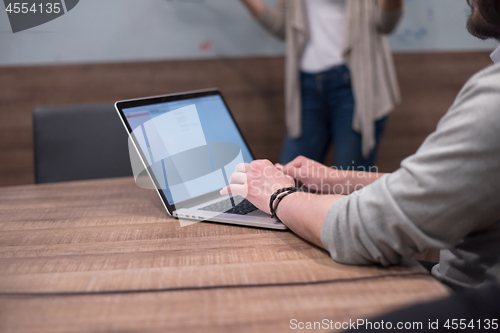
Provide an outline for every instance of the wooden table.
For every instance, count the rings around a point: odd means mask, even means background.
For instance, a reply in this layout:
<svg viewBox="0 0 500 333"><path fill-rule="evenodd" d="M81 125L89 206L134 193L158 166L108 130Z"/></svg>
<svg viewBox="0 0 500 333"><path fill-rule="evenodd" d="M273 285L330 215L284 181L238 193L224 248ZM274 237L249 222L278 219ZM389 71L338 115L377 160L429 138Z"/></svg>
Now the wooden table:
<svg viewBox="0 0 500 333"><path fill-rule="evenodd" d="M85 332L94 331L146 332L274 332L289 331L291 318L301 322L313 322L325 319L341 322L369 317L410 304L447 296L447 290L414 261L407 261L403 265L391 268L346 266L335 263L326 252L304 241L289 231L277 231L209 223L198 223L182 228L178 221L167 216L156 193L138 188L131 178L0 188L0 332Z"/></svg>

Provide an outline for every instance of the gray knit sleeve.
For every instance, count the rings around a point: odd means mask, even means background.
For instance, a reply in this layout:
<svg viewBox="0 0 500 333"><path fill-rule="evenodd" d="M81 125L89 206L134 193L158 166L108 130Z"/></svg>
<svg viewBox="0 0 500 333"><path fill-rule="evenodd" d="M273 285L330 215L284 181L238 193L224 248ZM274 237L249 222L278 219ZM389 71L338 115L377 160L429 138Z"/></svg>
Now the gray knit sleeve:
<svg viewBox="0 0 500 333"><path fill-rule="evenodd" d="M334 203L326 215L321 232L321 241L334 260L349 264L362 264L379 263L383 265L397 264L402 258L429 248L448 248L454 246L470 233L489 227L500 220L498 193L500 182L500 65L495 65L474 76L464 87L448 112L440 121L435 132L428 137L416 153L403 161L399 170L389 175L384 176L369 186Z"/></svg>

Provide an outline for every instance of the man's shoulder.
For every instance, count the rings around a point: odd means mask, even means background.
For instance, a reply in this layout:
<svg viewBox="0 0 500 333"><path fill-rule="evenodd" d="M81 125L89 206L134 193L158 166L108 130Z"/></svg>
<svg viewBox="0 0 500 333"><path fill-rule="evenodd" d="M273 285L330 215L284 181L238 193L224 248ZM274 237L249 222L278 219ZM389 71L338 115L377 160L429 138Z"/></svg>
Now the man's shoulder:
<svg viewBox="0 0 500 333"><path fill-rule="evenodd" d="M492 111L498 111L500 116L500 64L496 64L487 67L474 75L469 79L458 94L453 106L452 109L456 109L460 105L473 101L474 104L481 105Z"/></svg>
<svg viewBox="0 0 500 333"><path fill-rule="evenodd" d="M464 135L470 134L476 140L481 140L483 136L491 137L493 135L497 138L500 132L500 64L495 64L484 69L472 76L462 88L455 101L443 118L439 122L437 129L440 130L450 129L459 127L461 129L457 133Z"/></svg>
<svg viewBox="0 0 500 333"><path fill-rule="evenodd" d="M480 79L484 77L493 77L500 74L500 63L498 64L493 64L485 68L477 73L473 76L472 75L471 80L474 79Z"/></svg>
<svg viewBox="0 0 500 333"><path fill-rule="evenodd" d="M487 87L500 90L500 64L494 64L485 68L474 75L469 79L462 90L462 92L471 89L476 89L484 87Z"/></svg>

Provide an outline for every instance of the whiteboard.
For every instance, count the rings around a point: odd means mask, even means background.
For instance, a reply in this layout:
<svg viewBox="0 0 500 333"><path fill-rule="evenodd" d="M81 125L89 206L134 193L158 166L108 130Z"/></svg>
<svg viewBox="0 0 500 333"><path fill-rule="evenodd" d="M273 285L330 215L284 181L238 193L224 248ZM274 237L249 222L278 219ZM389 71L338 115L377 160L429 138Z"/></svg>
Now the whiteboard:
<svg viewBox="0 0 500 333"><path fill-rule="evenodd" d="M0 10L0 66L76 63L116 62L233 57L275 56L284 54L284 44L261 27L238 0L81 0L76 7L59 18L34 28L13 34L5 11ZM392 49L398 52L491 50L496 46L495 42L483 42L469 35L465 28L468 10L465 0L406 0L405 16L397 30L390 39ZM275 0L264 0L271 6Z"/></svg>
<svg viewBox="0 0 500 333"><path fill-rule="evenodd" d="M392 49L396 52L455 51L488 50L493 50L499 43L493 40L485 41L476 38L469 34L466 28L466 24L470 9L465 0L405 0L405 15L397 29L390 38L390 44Z"/></svg>

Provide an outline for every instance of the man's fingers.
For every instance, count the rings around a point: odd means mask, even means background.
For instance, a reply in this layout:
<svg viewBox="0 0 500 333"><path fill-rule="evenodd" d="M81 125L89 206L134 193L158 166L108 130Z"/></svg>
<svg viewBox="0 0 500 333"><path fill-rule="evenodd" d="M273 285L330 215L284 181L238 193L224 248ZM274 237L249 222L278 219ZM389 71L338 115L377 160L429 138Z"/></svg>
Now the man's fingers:
<svg viewBox="0 0 500 333"><path fill-rule="evenodd" d="M232 195L238 195L244 197L246 197L248 193L248 189L247 185L236 184L232 184L223 188L220 192L221 195L228 195L230 190Z"/></svg>
<svg viewBox="0 0 500 333"><path fill-rule="evenodd" d="M290 166L288 164L285 166L283 166L283 170L282 168L283 173L292 177L298 180L300 167Z"/></svg>
<svg viewBox="0 0 500 333"><path fill-rule="evenodd" d="M245 184L247 181L247 177L246 173L238 172L236 172L232 174L230 180L230 184Z"/></svg>
<svg viewBox="0 0 500 333"><path fill-rule="evenodd" d="M240 163L236 165L236 170L234 171L239 172L247 172L247 168L250 166L246 163Z"/></svg>
<svg viewBox="0 0 500 333"><path fill-rule="evenodd" d="M306 165L308 159L303 156L299 156L284 166L287 167L295 167L299 168Z"/></svg>
<svg viewBox="0 0 500 333"><path fill-rule="evenodd" d="M221 195L225 195L229 194L228 188L227 186L223 188L222 188L220 192Z"/></svg>

